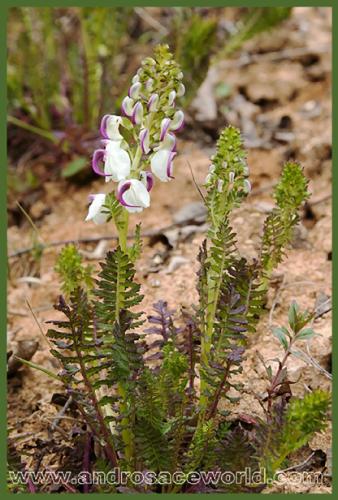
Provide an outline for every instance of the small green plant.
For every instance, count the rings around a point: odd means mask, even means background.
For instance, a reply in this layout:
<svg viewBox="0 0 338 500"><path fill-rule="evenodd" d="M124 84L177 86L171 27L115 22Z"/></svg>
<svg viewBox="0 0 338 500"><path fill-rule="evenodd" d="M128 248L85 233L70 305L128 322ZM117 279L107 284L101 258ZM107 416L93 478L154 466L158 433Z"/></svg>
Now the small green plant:
<svg viewBox="0 0 338 500"><path fill-rule="evenodd" d="M84 288L89 293L93 286L92 274L93 270L92 266L84 266L82 260L83 260L74 244L69 244L63 248L59 255L55 266L55 270L59 275L62 284L61 289L65 296L69 297L74 291L80 287Z"/></svg>
<svg viewBox="0 0 338 500"><path fill-rule="evenodd" d="M200 268L197 281L199 300L189 313L185 313L178 326L166 301L160 301L154 305L154 313L147 316L148 326L140 307L143 297L134 278L137 259L141 250L139 227L135 244L127 246L129 214L139 213L150 205L150 193L155 177L164 182L171 181L175 148L175 133L183 123L182 112L173 107L173 102L182 92L182 75L167 47L158 47L151 59L146 59L137 73L123 103L124 117L104 116L100 130L105 139L105 149L93 155L93 168L118 187L107 195L99 194L93 197L87 218L99 224L114 220L120 243L106 257L90 294L85 287L81 262L73 247L64 249L58 263L69 298L60 297L56 309L64 313L65 319L53 321L47 337L55 345L51 352L62 365L58 377L75 403L96 444L92 451L92 470L124 471L125 482L118 474L109 491L114 492L198 492L261 491L292 453L307 442L313 433L324 428L330 395L320 390L307 394L302 400L293 397L286 364L289 357L296 354L295 345L315 334L309 325L313 316L292 303L289 313L289 325L273 330L285 352L276 369L265 363L267 396L257 396L262 409L261 414L247 416L251 423L250 433L241 424L234 425L233 418L238 400L246 397L245 384L237 379L242 374L246 348L258 335L257 324L262 315L271 272L284 257L302 202L308 197L307 183L300 165L288 161L274 192L276 207L265 221L259 253L254 261L244 258L237 247L236 229L231 226L231 213L250 193L249 171L240 133L231 125L222 131L205 182L205 202L208 214L209 230L199 252ZM221 473L225 471L242 472L248 466L252 472L264 471L259 485L242 478L238 484L224 484ZM155 341L146 343L147 334L157 335ZM213 474L213 481L207 480L204 474ZM142 481L135 480L142 473Z"/></svg>

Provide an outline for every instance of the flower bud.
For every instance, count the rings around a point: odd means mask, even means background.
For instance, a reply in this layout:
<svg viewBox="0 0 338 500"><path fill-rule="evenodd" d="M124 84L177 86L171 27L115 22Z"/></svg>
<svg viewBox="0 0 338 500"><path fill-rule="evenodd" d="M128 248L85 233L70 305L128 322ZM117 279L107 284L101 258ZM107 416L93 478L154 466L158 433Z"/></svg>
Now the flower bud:
<svg viewBox="0 0 338 500"><path fill-rule="evenodd" d="M168 98L168 102L169 106L172 106L174 103L176 97L176 93L174 89L173 91L170 92Z"/></svg>
<svg viewBox="0 0 338 500"><path fill-rule="evenodd" d="M143 107L140 101L138 101L134 106L131 119L134 124L141 124L143 117Z"/></svg>
<svg viewBox="0 0 338 500"><path fill-rule="evenodd" d="M174 131L178 131L182 129L184 124L184 114L182 110L180 110L175 113L173 118L171 122L170 129Z"/></svg>
<svg viewBox="0 0 338 500"><path fill-rule="evenodd" d="M247 179L245 179L243 183L244 190L246 193L250 193L252 188L251 189L251 184L249 180Z"/></svg>
<svg viewBox="0 0 338 500"><path fill-rule="evenodd" d="M235 176L235 174L232 170L229 174L229 181L231 184L234 182Z"/></svg>
<svg viewBox="0 0 338 500"><path fill-rule="evenodd" d="M180 97L184 96L185 92L185 87L183 83L179 83L177 92L177 96Z"/></svg>
<svg viewBox="0 0 338 500"><path fill-rule="evenodd" d="M152 66L155 66L156 65L156 61L151 57L147 57L144 61L144 64L148 64Z"/></svg>
<svg viewBox="0 0 338 500"><path fill-rule="evenodd" d="M127 96L123 99L121 106L121 107L123 114L127 116L127 117L131 117L132 115L134 103L134 100Z"/></svg>
<svg viewBox="0 0 338 500"><path fill-rule="evenodd" d="M149 143L149 129L145 128L140 131L139 138L142 151L144 154L148 154L150 150Z"/></svg>
<svg viewBox="0 0 338 500"><path fill-rule="evenodd" d="M140 94L140 92L142 85L140 82L136 82L132 84L132 85L129 89L128 96L133 99L138 99Z"/></svg>
<svg viewBox="0 0 338 500"><path fill-rule="evenodd" d="M154 79L149 78L146 83L145 85L146 89L150 92L152 90L154 81L152 80Z"/></svg>
<svg viewBox="0 0 338 500"><path fill-rule="evenodd" d="M163 140L166 135L168 130L171 125L171 121L170 118L163 118L161 123L160 136L160 141L164 141Z"/></svg>
<svg viewBox="0 0 338 500"><path fill-rule="evenodd" d="M159 98L158 94L152 94L149 99L148 102L148 111L151 112L156 112L158 108Z"/></svg>

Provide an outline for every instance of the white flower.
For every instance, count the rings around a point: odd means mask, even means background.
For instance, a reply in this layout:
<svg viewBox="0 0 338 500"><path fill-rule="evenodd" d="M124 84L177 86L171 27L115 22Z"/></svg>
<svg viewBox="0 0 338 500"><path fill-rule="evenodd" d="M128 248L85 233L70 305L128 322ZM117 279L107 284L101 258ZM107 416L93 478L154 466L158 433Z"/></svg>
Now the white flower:
<svg viewBox="0 0 338 500"><path fill-rule="evenodd" d="M176 153L167 149L163 149L161 148L152 156L151 161L151 169L154 175L160 179L161 181L166 182L170 181L173 177L173 160L176 155Z"/></svg>
<svg viewBox="0 0 338 500"><path fill-rule="evenodd" d="M173 119L171 120L170 129L174 131L180 131L184 124L184 114L182 110L178 110L174 115Z"/></svg>
<svg viewBox="0 0 338 500"><path fill-rule="evenodd" d="M87 216L85 221L93 220L94 223L99 224L104 224L107 220L109 215L104 208L104 206L106 195L102 193L98 193L100 194L90 195L90 199L93 201L89 207Z"/></svg>
<svg viewBox="0 0 338 500"><path fill-rule="evenodd" d="M131 165L131 161L129 155L125 150L121 148L121 143L116 141L107 141L104 158L104 173L106 176L106 182L111 180L117 182L126 179L130 175Z"/></svg>
<svg viewBox="0 0 338 500"><path fill-rule="evenodd" d="M126 96L123 100L121 106L123 112L127 117L131 117L133 112L134 102L134 100L128 96Z"/></svg>
<svg viewBox="0 0 338 500"><path fill-rule="evenodd" d="M183 83L180 83L178 86L177 95L178 97L182 97L185 93L185 87Z"/></svg>
<svg viewBox="0 0 338 500"><path fill-rule="evenodd" d="M109 139L113 141L121 141L123 138L119 131L119 127L122 121L122 117L115 115L104 115L101 121L100 130L101 135L106 139Z"/></svg>
<svg viewBox="0 0 338 500"><path fill-rule="evenodd" d="M141 212L145 208L150 207L150 196L147 188L144 183L136 179L130 179L119 182L117 193L117 198L121 204L125 207L128 212L132 213Z"/></svg>

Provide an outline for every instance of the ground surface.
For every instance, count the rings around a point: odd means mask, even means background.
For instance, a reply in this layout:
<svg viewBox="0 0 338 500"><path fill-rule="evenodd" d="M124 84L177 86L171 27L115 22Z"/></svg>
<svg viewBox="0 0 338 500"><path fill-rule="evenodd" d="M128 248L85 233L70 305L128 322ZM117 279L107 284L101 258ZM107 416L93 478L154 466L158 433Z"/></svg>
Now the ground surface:
<svg viewBox="0 0 338 500"><path fill-rule="evenodd" d="M173 308L190 307L196 298L195 286L196 256L205 232L203 220L193 214L200 199L194 186L188 164L192 167L197 183L203 183L214 145L211 135L217 135L217 128L229 123L239 126L245 135L253 192L243 206L234 213L233 226L238 233L239 246L244 255L255 255L264 218L271 208L271 189L278 177L283 161L292 158L302 163L309 178L312 195L285 261L275 273L267 311L250 343L244 370L247 390L264 391L264 386L259 382L262 368L257 356L257 350L267 360L281 355L281 348L271 335L271 326L285 323L288 306L293 298L302 306L312 309L321 304L326 311L314 321L314 328L320 335L307 348L314 361L311 366L293 357L289 364L291 379L299 381L291 388L296 395L303 395L308 389L330 388L331 354L331 316L330 307L331 285L331 79L330 66L331 22L328 9L296 8L291 19L271 35L267 34L246 45L239 56L212 69L194 104L195 110L178 145L179 155L176 161L175 182L156 184L152 197L152 206L142 214L142 230L162 234L171 245L153 241L151 247L146 237L142 258L138 265L137 276L145 296L143 307L148 313L153 302L165 298ZM61 406L51 402L53 394L62 392L62 386L39 372L26 368L14 372L9 382L8 412L10 435L22 453L29 468L41 466L53 469L58 465L57 450L70 445L68 416L50 428ZM56 317L53 306L59 292L57 276L53 269L59 247L45 249L39 270L27 255L10 258L11 276L8 291L8 326L9 348L15 351L20 347L20 341L38 341L38 346L32 360L55 372L58 368L48 352L48 346L27 306L28 302L43 330L45 321ZM107 236L112 228L85 222L87 194L103 191L102 180L96 180L91 185L79 186L61 181L45 182L29 212L37 227L42 242ZM303 467L315 467L313 460L319 456L324 457L317 467L329 467L330 429L313 439L294 461L293 465L303 462L315 450L314 458ZM12 224L8 231L9 254L32 245L32 230L26 221L18 225ZM84 257L95 265L108 249L114 247L114 241L80 244ZM216 87L225 83L232 88L229 98L217 101L218 116L209 116L203 95L214 96ZM323 485L277 485L268 491L325 493L330 491L330 479ZM253 397L249 395L237 407L238 414L259 412ZM177 221L184 207L182 226L162 230Z"/></svg>

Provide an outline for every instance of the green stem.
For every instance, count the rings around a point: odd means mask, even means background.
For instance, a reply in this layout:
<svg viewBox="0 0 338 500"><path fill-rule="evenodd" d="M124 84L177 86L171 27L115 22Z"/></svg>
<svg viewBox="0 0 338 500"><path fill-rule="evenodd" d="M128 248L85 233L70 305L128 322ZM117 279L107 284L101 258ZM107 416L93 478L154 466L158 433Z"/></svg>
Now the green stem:
<svg viewBox="0 0 338 500"><path fill-rule="evenodd" d="M40 136L45 138L45 139L49 140L55 144L59 142L57 138L55 137L53 133L48 131L32 125L24 121L10 115L7 118L8 123L10 123L16 126L26 130L32 133Z"/></svg>
<svg viewBox="0 0 338 500"><path fill-rule="evenodd" d="M125 447L125 458L131 463L134 453L133 436L130 427L130 423L128 417L122 419L122 426L126 428L122 432L122 437ZM117 225L119 244L122 251L127 254L128 250L127 241L129 225L129 213L125 208L123 211L122 219ZM127 393L123 384L119 383L118 386L118 393L120 397L120 412L126 414L128 409L126 403L127 397ZM134 156L131 169L133 173L137 173L142 156L142 150L139 145ZM119 306L117 303L116 318L119 319Z"/></svg>
<svg viewBox="0 0 338 500"><path fill-rule="evenodd" d="M126 417L121 420L122 427L125 427L122 432L122 437L125 447L125 456L128 462L131 463L133 457L134 449L132 435L129 424L129 419ZM128 253L127 240L128 231L129 223L129 214L127 210L124 210L123 215L123 223L117 226L118 232L119 244L121 249L124 253ZM118 393L120 397L120 414L126 414L128 409L126 404L127 394L125 388L122 383L118 383ZM116 318L119 319L119 309L116 312Z"/></svg>
<svg viewBox="0 0 338 500"><path fill-rule="evenodd" d="M123 215L123 220L121 225L120 223L117 229L118 229L118 235L119 243L121 250L126 254L128 249L127 245L127 241L129 224L129 214L127 210L124 210Z"/></svg>

